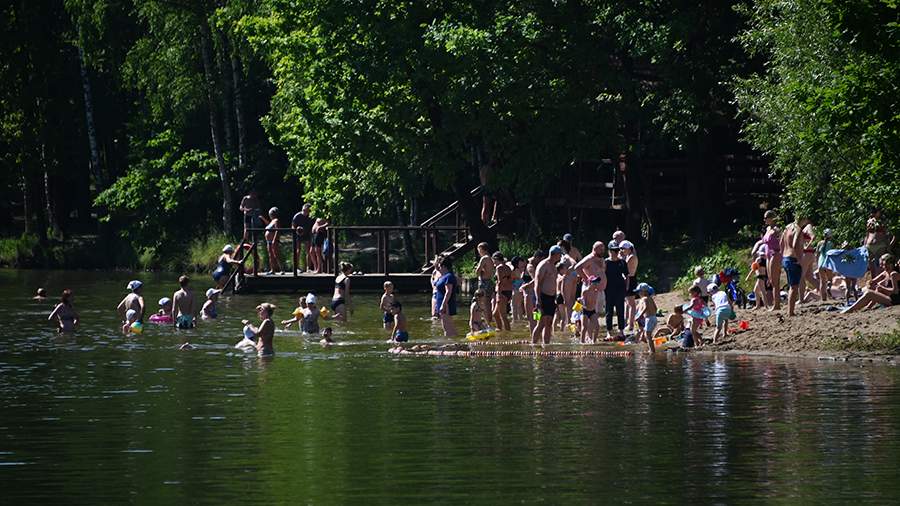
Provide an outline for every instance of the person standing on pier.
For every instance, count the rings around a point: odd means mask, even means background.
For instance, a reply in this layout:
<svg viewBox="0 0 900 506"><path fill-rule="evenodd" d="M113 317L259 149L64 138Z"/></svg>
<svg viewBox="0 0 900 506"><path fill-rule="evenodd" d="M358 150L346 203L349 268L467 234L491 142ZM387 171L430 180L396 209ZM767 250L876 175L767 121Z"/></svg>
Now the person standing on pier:
<svg viewBox="0 0 900 506"><path fill-rule="evenodd" d="M249 229L254 228L260 228L262 225L260 218L261 212L261 205L256 191L251 189L248 194L242 198L239 208L244 214L244 224L242 241L242 245L248 242L250 235Z"/></svg>
<svg viewBox="0 0 900 506"><path fill-rule="evenodd" d="M306 270L311 270L311 259L310 255L311 245L312 231L315 220L310 216L311 205L308 203L304 203L300 211L293 216L291 226L295 235L295 254L297 258L299 272ZM302 264L304 268L300 268Z"/></svg>

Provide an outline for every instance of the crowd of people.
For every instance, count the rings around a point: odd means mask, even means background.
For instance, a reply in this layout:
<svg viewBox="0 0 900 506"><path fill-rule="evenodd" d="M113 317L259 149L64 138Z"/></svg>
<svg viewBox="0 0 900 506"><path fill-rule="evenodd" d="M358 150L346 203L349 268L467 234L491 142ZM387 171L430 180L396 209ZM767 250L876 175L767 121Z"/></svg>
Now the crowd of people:
<svg viewBox="0 0 900 506"><path fill-rule="evenodd" d="M645 342L652 353L659 337L679 338L684 347L702 347L707 340L715 343L729 332L729 322L736 319L734 294L724 286L720 275L710 280L702 268L696 267L687 302L674 307L660 326L659 318L666 315L655 303L653 286L639 280L639 259L634 245L619 229L608 242L596 241L585 256L574 244L572 234L565 234L557 243L526 258L517 256L507 259L501 251L491 252L487 243L478 244L474 288L469 306L468 337L511 330L515 324L527 325L533 345L549 345L555 332L571 331L583 345L603 341ZM754 309L779 310L784 296L789 317L797 314L797 305L817 299L846 298L845 312L900 304L900 267L890 252L896 241L880 222L880 212L873 213L860 247L851 249L846 243L837 249L830 230L825 229L819 241L810 220L800 215L782 229L773 211L764 213L765 231L752 249L747 279L755 278L753 293ZM217 301L232 265L238 262L233 245L225 245L212 276L217 285L206 290L203 304L196 300L188 276L180 276L174 295L158 300L159 310L149 316L140 279L128 282L127 293L117 307L124 333L142 333L144 321L185 330L194 328L197 318L212 320L219 316ZM291 317L280 322L287 328L296 323L305 334L319 335L319 319L347 322L351 313L353 264L341 262L328 308L319 306L314 293L301 297ZM451 258L436 257L433 264L431 316L440 323L446 338L459 336L454 318L458 313L460 286ZM274 305L265 302L257 307L260 323L257 327L246 322L241 347L253 347L262 357L274 354ZM391 331L391 342L406 342L410 339L402 303L397 299L392 282L387 281L379 303L383 326ZM65 290L49 317L61 332L74 332L80 322L70 289ZM308 204L293 219L294 233L302 234L308 225L313 236L328 222L310 217ZM248 215L245 226L253 229L254 201L245 199L241 206ZM323 330L322 345L333 343L331 327ZM870 279L863 291L857 288L857 281L868 274ZM703 338L704 327L716 327L710 339ZM45 289L39 289L35 299L46 298ZM272 220L277 220L277 208L268 213ZM782 294L782 270L787 293ZM317 268L315 252L310 268Z"/></svg>
<svg viewBox="0 0 900 506"><path fill-rule="evenodd" d="M255 230L262 230L266 245L268 270L262 274L270 275L285 272L285 264L281 254L280 242L282 229L290 228L294 238L294 254L298 260L297 271L302 272L323 273L325 269L325 258L327 243L329 221L325 218L311 216L311 204L305 202L299 211L293 215L289 227L283 226L280 219L281 213L278 207L271 207L266 214L262 212L262 206L256 192L252 190L241 199L239 208L244 216L244 226L241 244L242 250L250 247L251 234ZM228 253L223 250L223 257L220 257L218 266L226 280L232 263L240 263L240 257L235 258L233 248L226 260L222 258Z"/></svg>
<svg viewBox="0 0 900 506"><path fill-rule="evenodd" d="M573 330L583 343L600 341L600 316L605 316L606 341L624 341L628 335L647 343L652 350L658 310L653 299L654 290L648 285L637 281L639 260L633 243L626 239L624 232L617 230L609 242L597 241L586 256L573 244L573 235L566 234L546 251L538 250L528 258L515 256L507 260L502 252L491 252L487 243L477 245L476 286L469 308L469 336L490 330L511 331L511 322L527 322L533 344L549 345L554 331ZM458 280L453 271L452 259L439 257L434 260L432 310L433 317L439 320L447 337L455 337L458 333L453 317L457 314Z"/></svg>
<svg viewBox="0 0 900 506"><path fill-rule="evenodd" d="M756 279L753 290L754 308L776 310L781 309L782 287L786 288L786 296L789 316L795 316L797 304L819 300L842 299L847 303L841 311L850 312L873 308L877 305L888 306L900 304L900 275L896 259L890 252L896 241L881 220L881 211L873 210L866 224L866 233L861 242L861 246L853 247L846 241L838 247L829 229L823 229L821 239L817 241L817 231L809 219L801 214L782 229L777 222L777 214L769 209L764 215L766 231L751 249L752 262L747 273L748 280L752 275ZM868 275L870 281L861 291L858 286L858 281ZM785 275L786 285L782 285L782 271Z"/></svg>

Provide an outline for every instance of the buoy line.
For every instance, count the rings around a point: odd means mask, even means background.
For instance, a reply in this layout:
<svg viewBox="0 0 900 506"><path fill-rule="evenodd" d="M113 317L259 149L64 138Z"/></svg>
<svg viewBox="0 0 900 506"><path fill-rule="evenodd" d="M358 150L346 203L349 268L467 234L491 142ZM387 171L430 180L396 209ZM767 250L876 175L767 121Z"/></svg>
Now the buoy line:
<svg viewBox="0 0 900 506"><path fill-rule="evenodd" d="M625 350L621 351L581 350L478 350L452 349L431 349L416 351L398 346L387 350L392 354L408 356L447 356L470 357L478 356L493 357L510 357L514 356L535 357L573 357L596 356L611 356L624 357L633 355L632 351Z"/></svg>

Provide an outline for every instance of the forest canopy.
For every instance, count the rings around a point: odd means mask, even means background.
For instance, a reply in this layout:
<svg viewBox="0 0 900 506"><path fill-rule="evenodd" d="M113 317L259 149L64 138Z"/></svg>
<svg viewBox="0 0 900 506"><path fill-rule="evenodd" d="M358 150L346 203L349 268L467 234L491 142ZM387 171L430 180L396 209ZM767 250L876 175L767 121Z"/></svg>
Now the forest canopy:
<svg viewBox="0 0 900 506"><path fill-rule="evenodd" d="M630 160L673 158L703 160L721 152L754 151L766 157L773 177L783 184L782 209L804 213L849 239L859 235L871 208L882 208L891 228L898 230L900 140L898 3L891 0L616 1L610 0L551 1L145 0L62 0L47 2L9 2L2 7L0 59L0 182L5 196L0 231L7 236L28 232L45 241L63 241L76 234L96 234L128 246L132 255L163 256L174 245L215 233L239 233L238 198L255 187L267 203L292 211L308 200L318 213L346 223L409 222L466 194L486 174L488 186L502 185L523 200L539 196L552 184L563 184L571 161L628 156ZM715 198L701 198L695 208L701 215L715 210Z"/></svg>

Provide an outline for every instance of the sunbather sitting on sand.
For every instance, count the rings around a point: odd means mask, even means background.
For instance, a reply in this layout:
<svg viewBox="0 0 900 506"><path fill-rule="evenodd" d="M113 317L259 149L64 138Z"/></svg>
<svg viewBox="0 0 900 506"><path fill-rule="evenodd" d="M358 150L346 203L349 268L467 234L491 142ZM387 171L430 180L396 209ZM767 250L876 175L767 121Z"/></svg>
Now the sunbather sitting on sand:
<svg viewBox="0 0 900 506"><path fill-rule="evenodd" d="M879 266L882 272L871 280L868 286L861 297L850 307L844 310L844 312L851 312L874 308L879 304L888 307L894 305L900 304L900 273L895 268L893 255L885 254L879 258Z"/></svg>

